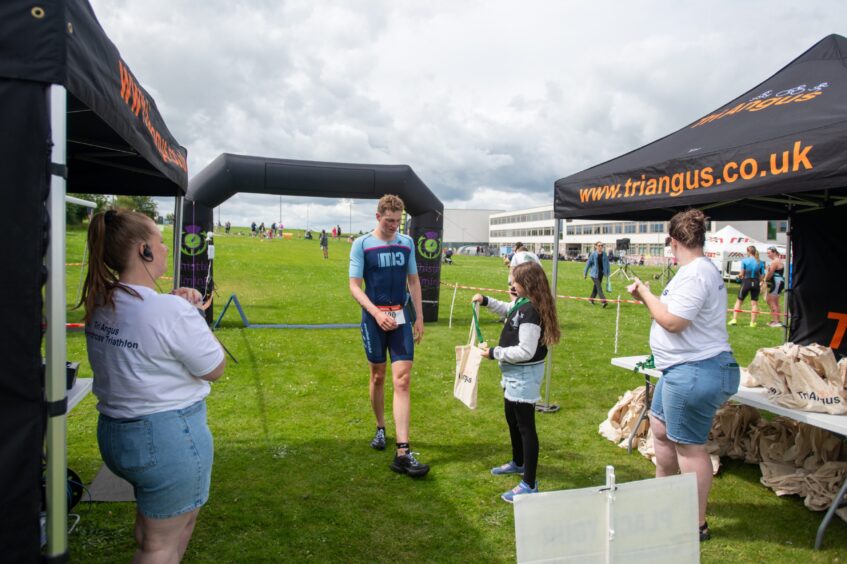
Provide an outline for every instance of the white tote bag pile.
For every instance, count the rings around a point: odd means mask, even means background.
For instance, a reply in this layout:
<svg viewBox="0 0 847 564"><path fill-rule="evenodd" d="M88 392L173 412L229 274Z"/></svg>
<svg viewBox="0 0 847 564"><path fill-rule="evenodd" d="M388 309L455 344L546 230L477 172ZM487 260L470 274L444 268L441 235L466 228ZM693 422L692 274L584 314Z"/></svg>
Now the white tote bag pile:
<svg viewBox="0 0 847 564"><path fill-rule="evenodd" d="M781 346L760 349L746 370L741 384L748 387L762 386L768 389L769 400L784 407L806 411L834 414L847 414L847 388L845 378L847 367L847 361L843 360L837 364L832 349L816 344L804 346L787 343Z"/></svg>

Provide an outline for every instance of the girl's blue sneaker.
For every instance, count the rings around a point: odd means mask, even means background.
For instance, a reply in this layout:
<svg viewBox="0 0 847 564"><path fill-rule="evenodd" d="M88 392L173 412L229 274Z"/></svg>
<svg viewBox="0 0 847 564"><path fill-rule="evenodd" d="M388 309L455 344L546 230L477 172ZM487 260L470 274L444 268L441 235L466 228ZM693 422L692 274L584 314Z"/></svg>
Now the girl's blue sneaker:
<svg viewBox="0 0 847 564"><path fill-rule="evenodd" d="M505 501L509 503L514 503L514 496L527 494L538 493L538 484L533 488L528 485L527 483L522 480L516 487L509 491L508 491L501 495L501 498Z"/></svg>
<svg viewBox="0 0 847 564"><path fill-rule="evenodd" d="M524 470L524 466L518 466L514 461L510 460L510 461L500 466L491 469L491 475L522 474Z"/></svg>

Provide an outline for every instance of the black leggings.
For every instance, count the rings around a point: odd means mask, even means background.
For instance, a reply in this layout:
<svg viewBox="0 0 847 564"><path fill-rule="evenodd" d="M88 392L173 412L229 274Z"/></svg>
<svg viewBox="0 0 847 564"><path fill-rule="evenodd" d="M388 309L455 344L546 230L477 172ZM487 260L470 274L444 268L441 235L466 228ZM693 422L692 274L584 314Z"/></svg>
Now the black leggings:
<svg viewBox="0 0 847 564"><path fill-rule="evenodd" d="M536 476L539 451L539 446L535 423L535 405L532 403L514 402L504 398L505 417L509 427L512 449L512 459L517 466L524 466L523 480L529 485L535 487Z"/></svg>
<svg viewBox="0 0 847 564"><path fill-rule="evenodd" d="M606 298L603 292L602 283L603 278L602 276L598 278L592 278L594 286L589 299L593 299L599 295L600 299L606 302Z"/></svg>

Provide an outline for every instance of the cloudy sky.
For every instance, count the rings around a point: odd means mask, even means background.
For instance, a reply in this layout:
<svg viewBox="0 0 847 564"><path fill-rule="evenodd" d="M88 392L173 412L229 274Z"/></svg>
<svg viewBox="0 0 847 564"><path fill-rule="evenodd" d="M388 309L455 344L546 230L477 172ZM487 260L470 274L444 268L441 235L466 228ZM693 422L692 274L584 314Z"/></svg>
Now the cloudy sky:
<svg viewBox="0 0 847 564"><path fill-rule="evenodd" d="M320 1L248 0L91 0L100 22L144 87L152 94L172 133L188 150L190 177L223 152L269 157L358 163L409 164L448 208L512 209L552 203L552 182L677 130L758 84L829 33L847 34L847 4L844 0L766 1L713 0L709 2L650 1L606 2L535 0ZM282 197L241 194L221 205L220 218L238 225L281 220L290 227L326 228L337 223L355 230L372 227L374 202Z"/></svg>

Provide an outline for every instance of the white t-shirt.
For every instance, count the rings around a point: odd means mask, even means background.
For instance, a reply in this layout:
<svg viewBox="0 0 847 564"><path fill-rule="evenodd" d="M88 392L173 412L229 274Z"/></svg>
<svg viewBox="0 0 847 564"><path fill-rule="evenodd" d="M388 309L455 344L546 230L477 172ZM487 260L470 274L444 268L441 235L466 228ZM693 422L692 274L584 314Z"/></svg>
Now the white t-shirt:
<svg viewBox="0 0 847 564"><path fill-rule="evenodd" d="M691 321L686 329L678 333L671 333L653 321L650 333L650 343L656 369L665 369L680 363L697 361L711 358L724 351L731 351L726 325L727 291L720 273L711 261L703 256L680 268L660 296L660 301L668 306L669 313Z"/></svg>
<svg viewBox="0 0 847 564"><path fill-rule="evenodd" d="M114 292L115 310L108 306L98 307L85 329L89 359L94 375L93 392L99 401L97 407L100 412L114 418L130 418L187 407L206 397L210 390L210 383L197 377L210 373L223 359L223 351L197 309L181 297L161 294L145 286L127 285L142 295L143 301L119 289Z"/></svg>
<svg viewBox="0 0 847 564"><path fill-rule="evenodd" d="M518 265L523 263L532 261L540 264L539 258L533 253L529 251L517 251L513 256L510 262L510 267L513 268Z"/></svg>

